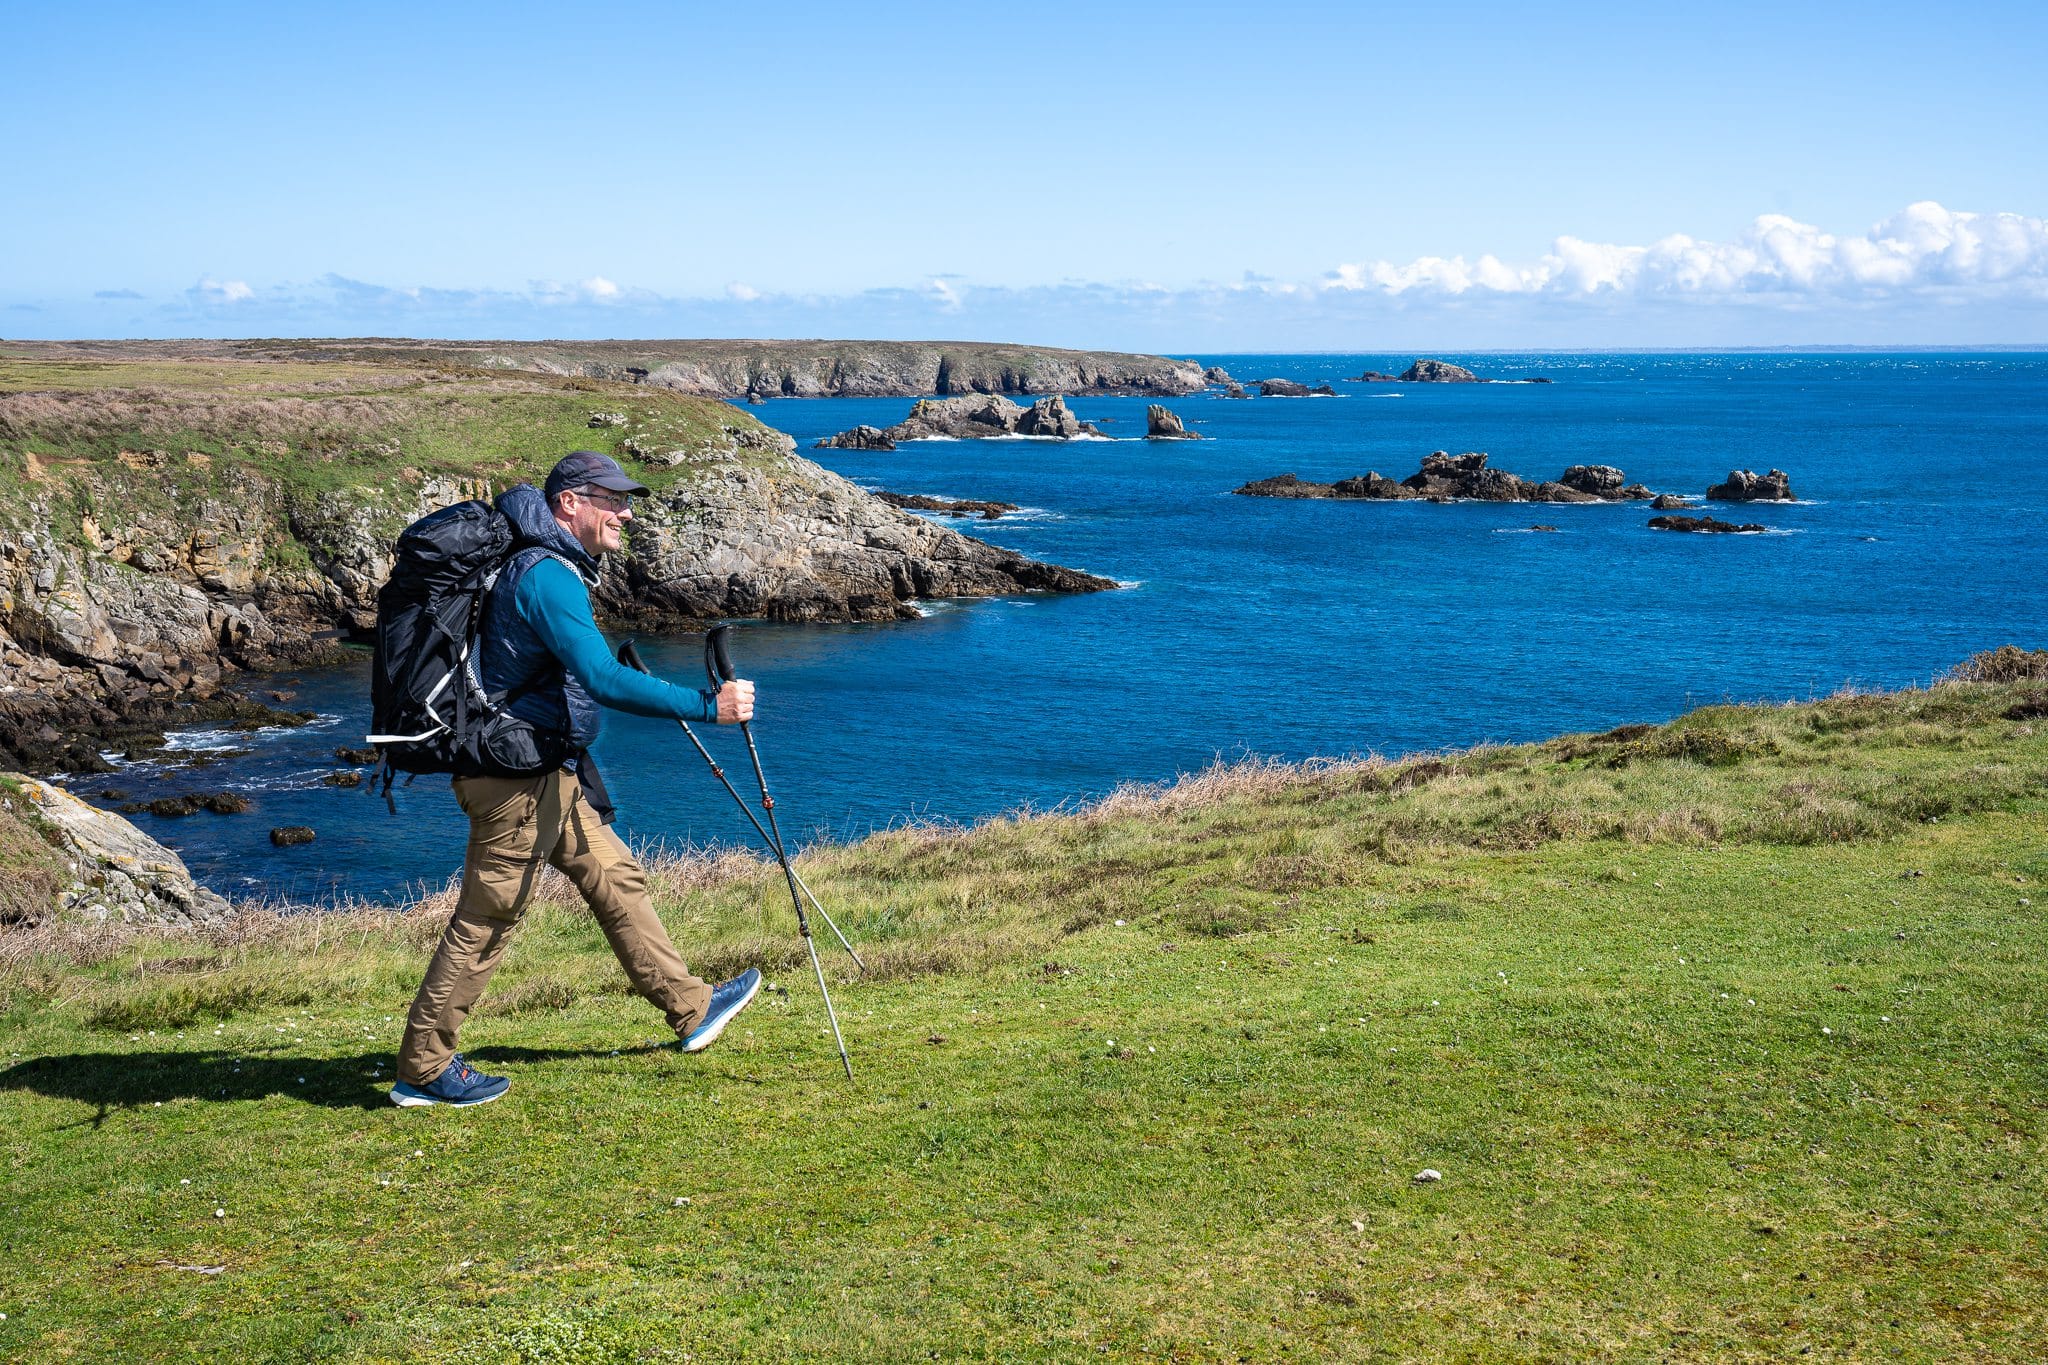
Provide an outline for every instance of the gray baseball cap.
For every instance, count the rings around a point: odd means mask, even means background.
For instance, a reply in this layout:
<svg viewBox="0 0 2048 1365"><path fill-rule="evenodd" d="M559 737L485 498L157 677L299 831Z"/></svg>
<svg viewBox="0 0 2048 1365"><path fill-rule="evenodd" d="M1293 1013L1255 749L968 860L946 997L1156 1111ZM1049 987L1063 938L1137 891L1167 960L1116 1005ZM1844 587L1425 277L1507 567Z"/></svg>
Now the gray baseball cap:
<svg viewBox="0 0 2048 1365"><path fill-rule="evenodd" d="M569 453L555 465L546 480L543 492L550 499L561 491L590 486L638 496L647 496L651 490L626 474L614 459L596 451L580 450Z"/></svg>

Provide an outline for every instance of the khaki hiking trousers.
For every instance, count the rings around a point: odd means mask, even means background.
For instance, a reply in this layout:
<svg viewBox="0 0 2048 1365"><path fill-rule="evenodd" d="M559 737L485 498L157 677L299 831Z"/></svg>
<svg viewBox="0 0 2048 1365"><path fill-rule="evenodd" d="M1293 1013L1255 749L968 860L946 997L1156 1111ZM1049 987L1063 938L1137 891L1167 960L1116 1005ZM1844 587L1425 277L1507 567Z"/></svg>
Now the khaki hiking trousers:
<svg viewBox="0 0 2048 1365"><path fill-rule="evenodd" d="M560 770L530 778L455 778L454 791L471 824L459 899L408 1015L398 1063L399 1079L414 1085L430 1084L445 1070L457 1050L459 1030L485 988L547 865L557 868L578 888L637 992L661 1010L678 1037L687 1033L707 1012L711 986L688 971L651 904L644 869L584 800L574 773Z"/></svg>

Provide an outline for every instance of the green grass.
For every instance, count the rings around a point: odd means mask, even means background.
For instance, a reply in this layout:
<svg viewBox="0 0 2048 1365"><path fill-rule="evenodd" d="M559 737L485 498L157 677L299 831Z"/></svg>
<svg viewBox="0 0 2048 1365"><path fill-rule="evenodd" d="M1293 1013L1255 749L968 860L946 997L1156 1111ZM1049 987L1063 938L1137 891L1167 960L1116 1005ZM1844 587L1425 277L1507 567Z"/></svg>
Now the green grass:
<svg viewBox="0 0 2048 1365"><path fill-rule="evenodd" d="M0 356L0 492L15 503L39 488L68 488L70 501L127 518L148 514L184 516L200 496L246 497L242 478L253 473L291 499L354 489L368 493L435 475L486 480L496 487L539 477L565 452L582 447L615 454L656 490L704 477L708 461L696 457L674 466L640 465L626 448L634 440L651 449L715 450L733 445L727 430L758 431L756 419L724 402L605 381L447 366L179 361L62 361ZM764 469L780 462L771 450L742 447L737 459ZM627 426L592 428L592 414L625 413ZM78 538L77 517L69 514L56 527L67 540Z"/></svg>
<svg viewBox="0 0 2048 1365"><path fill-rule="evenodd" d="M761 957L778 985L701 1057L648 1048L659 1018L625 994L596 929L551 886L464 1036L472 1058L515 1077L509 1097L479 1111L395 1111L384 1100L400 1020L447 902L313 918L252 914L217 934L97 938L61 927L0 938L1 1355L34 1358L564 1361L727 1359L2035 1360L2048 1329L2042 1152L2048 1076L2048 753L2035 682L1962 684L1780 708L1709 708L1667 726L1404 762L1224 769L1079 813L892 834L806 856L804 874L877 968L865 982L828 957L859 1080L844 1082L772 871L746 858L662 860L656 895L684 952L710 973Z"/></svg>

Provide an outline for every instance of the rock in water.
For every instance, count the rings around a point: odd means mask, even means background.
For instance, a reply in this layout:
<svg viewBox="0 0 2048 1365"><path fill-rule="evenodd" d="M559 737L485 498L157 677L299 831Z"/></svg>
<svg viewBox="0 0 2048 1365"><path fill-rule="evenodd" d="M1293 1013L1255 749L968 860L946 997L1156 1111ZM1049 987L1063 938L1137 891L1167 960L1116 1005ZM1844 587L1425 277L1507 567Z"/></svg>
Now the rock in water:
<svg viewBox="0 0 2048 1365"><path fill-rule="evenodd" d="M1296 381L1279 378L1271 378L1255 382L1261 397L1298 397L1309 396L1312 392L1309 387Z"/></svg>
<svg viewBox="0 0 2048 1365"><path fill-rule="evenodd" d="M898 442L935 438L971 439L1020 435L1065 438L1103 435L1094 424L1080 420L1067 407L1064 397L1057 395L1037 400L1027 409L999 395L978 394L958 397L919 400L903 421L885 430L862 425L819 442L820 447L873 450L893 450Z"/></svg>
<svg viewBox="0 0 2048 1365"><path fill-rule="evenodd" d="M231 908L222 897L196 884L179 856L116 815L92 807L61 788L26 777L9 775L78 864L75 887L61 898L68 907L98 917L136 923L189 923L223 919Z"/></svg>
<svg viewBox="0 0 2048 1365"><path fill-rule="evenodd" d="M313 828L302 826L274 827L270 833L271 842L277 847L288 847L310 843L316 838Z"/></svg>
<svg viewBox="0 0 2048 1365"><path fill-rule="evenodd" d="M849 430L821 440L816 443L817 448L831 448L874 451L894 451L897 444L882 430L871 425L861 424Z"/></svg>
<svg viewBox="0 0 2048 1365"><path fill-rule="evenodd" d="M1789 501L1795 498L1789 486L1789 476L1781 470L1772 469L1766 475L1758 476L1747 470L1732 470L1726 481L1707 490L1706 497L1710 500L1735 501L1756 501L1763 500Z"/></svg>
<svg viewBox="0 0 2048 1365"><path fill-rule="evenodd" d="M1389 383L1400 382L1400 377L1369 369L1350 382L1367 383Z"/></svg>
<svg viewBox="0 0 2048 1365"><path fill-rule="evenodd" d="M1625 484L1622 471L1611 466L1572 466L1559 481L1534 484L1510 472L1488 467L1485 452L1450 453L1438 450L1425 457L1418 472L1398 482L1375 472L1326 484L1305 482L1290 474L1248 483L1233 491L1252 496L1386 500L1418 498L1435 501L1472 500L1502 502L1583 503L1645 499L1651 495L1644 486Z"/></svg>
<svg viewBox="0 0 2048 1365"><path fill-rule="evenodd" d="M874 495L885 503L901 509L915 511L931 511L954 516L976 515L989 520L998 519L1004 514L1020 510L1019 505L1005 502L981 500L950 500L924 495L907 495L878 490Z"/></svg>
<svg viewBox="0 0 2048 1365"><path fill-rule="evenodd" d="M1402 382L1437 382L1441 383L1460 382L1464 383L1484 382L1469 370L1453 364L1431 359L1418 359L1398 378Z"/></svg>
<svg viewBox="0 0 2048 1365"><path fill-rule="evenodd" d="M1734 524L1718 520L1712 517L1659 516L1651 518L1648 524L1651 528L1683 532L1708 533L1762 533L1768 529L1760 524Z"/></svg>
<svg viewBox="0 0 2048 1365"><path fill-rule="evenodd" d="M1605 499L1617 498L1625 482L1623 472L1616 467L1604 465L1573 465L1563 472L1558 481L1569 488Z"/></svg>
<svg viewBox="0 0 2048 1365"><path fill-rule="evenodd" d="M1161 404L1148 405L1147 416L1147 437L1153 439L1202 439L1199 435L1186 430L1180 417Z"/></svg>
<svg viewBox="0 0 2048 1365"><path fill-rule="evenodd" d="M1234 382L1225 385L1225 398L1242 399L1249 397L1243 386Z"/></svg>
<svg viewBox="0 0 2048 1365"><path fill-rule="evenodd" d="M1661 511L1679 510L1688 508L1692 505L1689 499L1679 496L1667 494L1660 494L1650 503L1652 510Z"/></svg>
<svg viewBox="0 0 2048 1365"><path fill-rule="evenodd" d="M1071 439L1078 436L1102 434L1091 424L1083 422L1069 411L1062 395L1037 400L1017 420L1013 427L1017 434Z"/></svg>
<svg viewBox="0 0 2048 1365"><path fill-rule="evenodd" d="M1231 386L1235 383L1233 379L1223 367L1211 366L1204 371L1204 379L1206 384Z"/></svg>

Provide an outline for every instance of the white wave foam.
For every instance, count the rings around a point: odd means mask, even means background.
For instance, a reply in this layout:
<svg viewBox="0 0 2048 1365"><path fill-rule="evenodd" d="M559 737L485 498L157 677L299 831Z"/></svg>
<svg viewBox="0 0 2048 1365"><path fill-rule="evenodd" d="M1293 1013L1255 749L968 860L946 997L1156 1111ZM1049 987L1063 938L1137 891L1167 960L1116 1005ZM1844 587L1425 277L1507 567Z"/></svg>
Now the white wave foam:
<svg viewBox="0 0 2048 1365"><path fill-rule="evenodd" d="M194 729L167 734L163 752L178 752L218 750L234 747L240 742L239 735L246 732L234 732L218 729Z"/></svg>

